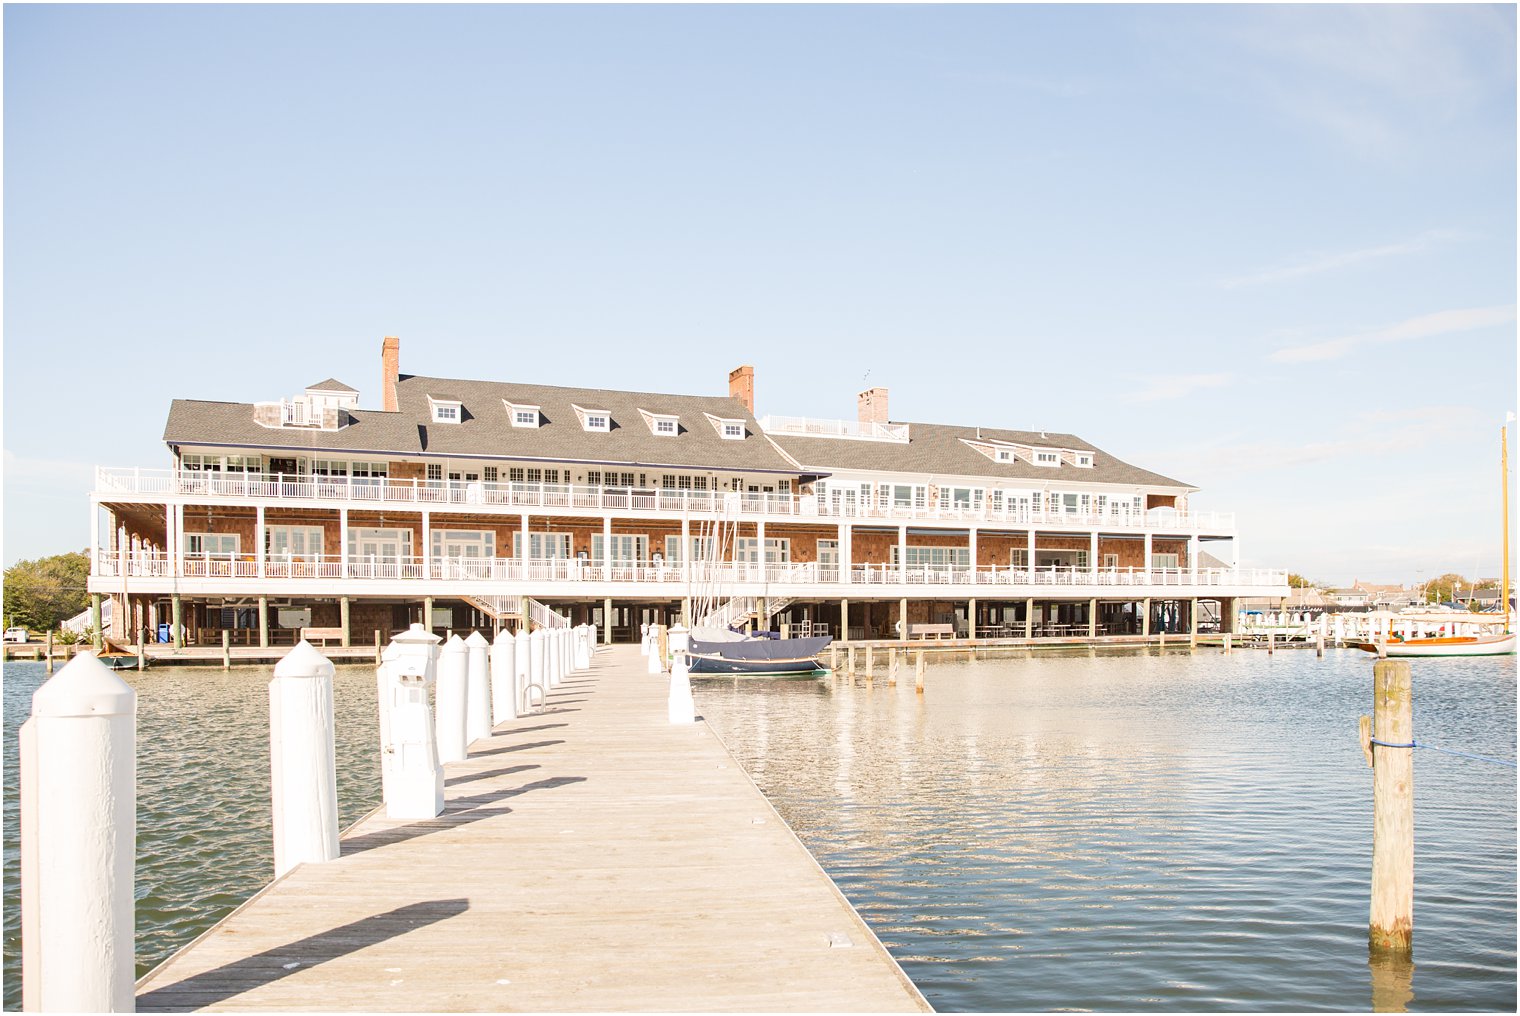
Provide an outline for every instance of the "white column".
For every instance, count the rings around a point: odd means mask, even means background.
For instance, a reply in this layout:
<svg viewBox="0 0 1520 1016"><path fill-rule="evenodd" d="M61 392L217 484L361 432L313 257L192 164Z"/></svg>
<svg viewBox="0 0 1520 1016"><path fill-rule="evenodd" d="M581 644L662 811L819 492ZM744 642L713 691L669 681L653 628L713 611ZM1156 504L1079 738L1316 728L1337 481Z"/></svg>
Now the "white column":
<svg viewBox="0 0 1520 1016"><path fill-rule="evenodd" d="M765 524L763 520L757 520L756 526L757 560L759 564L760 572L760 577L762 581L765 574L765 565L766 561L765 546Z"/></svg>
<svg viewBox="0 0 1520 1016"><path fill-rule="evenodd" d="M465 641L468 655L467 674L467 706L466 739L468 744L491 736L492 727L489 655L490 644L479 631L473 631Z"/></svg>
<svg viewBox="0 0 1520 1016"><path fill-rule="evenodd" d="M299 864L327 862L340 856L336 782L333 691L334 665L304 640L276 664L269 688L271 764L271 789L275 874L277 879Z"/></svg>
<svg viewBox="0 0 1520 1016"><path fill-rule="evenodd" d="M99 573L100 544L101 529L100 522L101 505L92 497L90 504L90 560L88 574L94 575Z"/></svg>
<svg viewBox="0 0 1520 1016"><path fill-rule="evenodd" d="M340 531L339 536L340 577L348 578L349 550L349 509L342 506L339 510Z"/></svg>
<svg viewBox="0 0 1520 1016"><path fill-rule="evenodd" d="M261 579L266 576L266 558L265 507L261 504L256 506L256 522L254 538L255 544L256 566L257 577Z"/></svg>
<svg viewBox="0 0 1520 1016"><path fill-rule="evenodd" d="M611 541L611 520L610 516L604 516L603 523L603 552L604 556L602 564L605 567L610 565L612 560Z"/></svg>
<svg viewBox="0 0 1520 1016"><path fill-rule="evenodd" d="M174 566L175 562L174 548L180 544L181 540L176 538L174 522L175 518L174 506L165 504L165 526L166 542L168 550L168 559L167 563L170 568L170 574L178 576L179 572Z"/></svg>
<svg viewBox="0 0 1520 1016"><path fill-rule="evenodd" d="M968 537L969 559L969 566L974 578L978 562L977 544L978 540L978 530L973 526L969 531ZM907 637L905 633L903 637Z"/></svg>
<svg viewBox="0 0 1520 1016"><path fill-rule="evenodd" d="M521 547L520 560L527 561L530 557L529 522L530 516L526 513L521 515L520 528L520 537Z"/></svg>
<svg viewBox="0 0 1520 1016"><path fill-rule="evenodd" d="M1153 544L1153 536L1149 531L1144 534L1143 554L1144 552L1144 569L1148 574L1152 569Z"/></svg>
<svg viewBox="0 0 1520 1016"><path fill-rule="evenodd" d="M1030 528L1027 533L1027 568L1032 572L1035 567L1037 562L1036 553L1036 531Z"/></svg>
<svg viewBox="0 0 1520 1016"><path fill-rule="evenodd" d="M456 634L445 643L440 652L437 670L436 703L436 722L438 758L441 763L461 761L468 757L467 717L468 651L462 639Z"/></svg>
<svg viewBox="0 0 1520 1016"><path fill-rule="evenodd" d="M1191 581L1193 585L1197 585L1198 567L1198 559L1200 551L1201 542L1198 536L1195 534L1189 537L1188 555Z"/></svg>
<svg viewBox="0 0 1520 1016"><path fill-rule="evenodd" d="M1090 534L1089 570L1096 571L1099 567L1100 563L1098 554L1099 550L1099 537L1096 530Z"/></svg>
<svg viewBox="0 0 1520 1016"><path fill-rule="evenodd" d="M135 691L90 654L75 656L33 695L31 716L19 731L21 907L23 1008L29 1011L134 1012L134 883L136 844Z"/></svg>
<svg viewBox="0 0 1520 1016"><path fill-rule="evenodd" d="M432 559L431 552L431 529L430 512L426 508L422 512L422 543L421 554L423 566L423 577L427 579L432 577L431 563Z"/></svg>
<svg viewBox="0 0 1520 1016"><path fill-rule="evenodd" d="M691 558L692 554L690 535L690 523L689 516L683 511L681 523L681 543L679 557L679 561L684 573L689 575L689 570L692 564Z"/></svg>
<svg viewBox="0 0 1520 1016"><path fill-rule="evenodd" d="M498 631L490 650L490 671L492 722L493 726L516 718L519 706L516 676L516 638L503 629Z"/></svg>
<svg viewBox="0 0 1520 1016"><path fill-rule="evenodd" d="M840 539L839 544L839 555L840 581L846 583L851 582L852 566L852 526L842 523L839 528ZM848 639L848 635L842 632L840 638Z"/></svg>
<svg viewBox="0 0 1520 1016"><path fill-rule="evenodd" d="M899 525L899 538L898 542L899 552L898 572L900 582L905 582L906 564L907 534L907 525Z"/></svg>

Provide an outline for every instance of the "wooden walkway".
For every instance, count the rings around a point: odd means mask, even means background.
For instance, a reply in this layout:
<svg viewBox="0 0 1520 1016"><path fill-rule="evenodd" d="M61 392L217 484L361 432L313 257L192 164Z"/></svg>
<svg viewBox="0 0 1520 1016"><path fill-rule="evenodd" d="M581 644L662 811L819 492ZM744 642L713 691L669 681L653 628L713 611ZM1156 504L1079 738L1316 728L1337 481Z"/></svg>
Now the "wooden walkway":
<svg viewBox="0 0 1520 1016"><path fill-rule="evenodd" d="M447 766L446 810L437 820L406 823L372 815L348 832L338 861L298 867L140 981L137 1011L234 1010L414 1011L929 1011L926 1002L705 723L672 727L666 719L666 679L649 674L635 646L601 650L591 671L571 676L539 714L502 725L463 762Z"/></svg>

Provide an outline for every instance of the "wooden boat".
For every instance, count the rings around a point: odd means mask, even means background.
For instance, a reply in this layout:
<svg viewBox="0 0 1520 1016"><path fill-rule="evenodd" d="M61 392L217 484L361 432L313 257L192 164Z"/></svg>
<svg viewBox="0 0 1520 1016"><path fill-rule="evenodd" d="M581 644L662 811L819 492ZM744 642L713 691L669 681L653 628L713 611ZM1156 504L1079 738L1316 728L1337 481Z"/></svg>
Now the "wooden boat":
<svg viewBox="0 0 1520 1016"><path fill-rule="evenodd" d="M133 650L109 639L104 639L102 648L96 655L98 660L113 670L136 669L139 663L138 654Z"/></svg>
<svg viewBox="0 0 1520 1016"><path fill-rule="evenodd" d="M817 658L832 640L829 636L785 639L740 637L732 640L705 640L695 636L689 640L688 656L690 674L742 674L767 676L810 673L822 669Z"/></svg>
<svg viewBox="0 0 1520 1016"><path fill-rule="evenodd" d="M1431 657L1508 655L1516 653L1516 635L1511 632L1491 635L1401 639L1397 636L1388 640L1384 645L1387 657ZM1371 642L1354 643L1356 648L1375 653L1379 651L1379 644Z"/></svg>

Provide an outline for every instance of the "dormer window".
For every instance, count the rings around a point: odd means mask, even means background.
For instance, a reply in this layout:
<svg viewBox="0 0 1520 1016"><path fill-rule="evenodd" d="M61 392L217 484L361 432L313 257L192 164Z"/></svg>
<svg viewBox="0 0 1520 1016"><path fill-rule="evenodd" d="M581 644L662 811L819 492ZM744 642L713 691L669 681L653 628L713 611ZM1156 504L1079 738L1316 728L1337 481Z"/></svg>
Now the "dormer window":
<svg viewBox="0 0 1520 1016"><path fill-rule="evenodd" d="M513 427L518 428L538 428L541 422L540 415L540 407L535 405L524 405L511 403L503 400Z"/></svg>
<svg viewBox="0 0 1520 1016"><path fill-rule="evenodd" d="M720 436L726 440L744 440L746 431L746 423L745 419L721 418L708 414L704 414Z"/></svg>
<svg viewBox="0 0 1520 1016"><path fill-rule="evenodd" d="M999 462L1013 462L1015 458L1013 450L1004 448L999 448L995 450L995 459Z"/></svg>
<svg viewBox="0 0 1520 1016"><path fill-rule="evenodd" d="M1084 468L1092 468L1093 464L1093 455L1085 453L1077 453L1075 457L1075 462L1076 466Z"/></svg>
<svg viewBox="0 0 1520 1016"><path fill-rule="evenodd" d="M611 415L609 411L604 409L588 408L572 404L584 431L591 432L606 433L611 431Z"/></svg>
<svg viewBox="0 0 1520 1016"><path fill-rule="evenodd" d="M680 432L679 416L675 414L652 412L641 407L639 411L651 433L656 436L677 436Z"/></svg>
<svg viewBox="0 0 1520 1016"><path fill-rule="evenodd" d="M1060 463L1060 456L1058 452L1041 450L1035 450L1033 460L1035 465L1058 467Z"/></svg>
<svg viewBox="0 0 1520 1016"><path fill-rule="evenodd" d="M462 419L462 402L458 400L429 396L429 402L431 409L431 418L435 423L458 424Z"/></svg>

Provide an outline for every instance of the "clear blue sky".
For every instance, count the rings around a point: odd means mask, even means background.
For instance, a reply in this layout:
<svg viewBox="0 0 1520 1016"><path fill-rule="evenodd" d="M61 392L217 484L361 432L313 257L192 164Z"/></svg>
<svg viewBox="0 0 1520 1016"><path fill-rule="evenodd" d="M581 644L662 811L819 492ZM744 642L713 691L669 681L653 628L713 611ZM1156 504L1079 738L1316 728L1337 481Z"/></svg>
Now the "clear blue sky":
<svg viewBox="0 0 1520 1016"><path fill-rule="evenodd" d="M1117 456L1201 486L1195 507L1239 513L1244 562L1347 584L1499 570L1498 434L1516 399L1516 27L1513 7L7 7L4 12L4 562L84 546L92 465L165 465L161 433L170 398L270 400L335 375L377 406L380 337L401 335L404 372L653 390L723 393L731 366L755 364L760 413L850 417L863 386L889 386L893 418L1073 431Z"/></svg>

